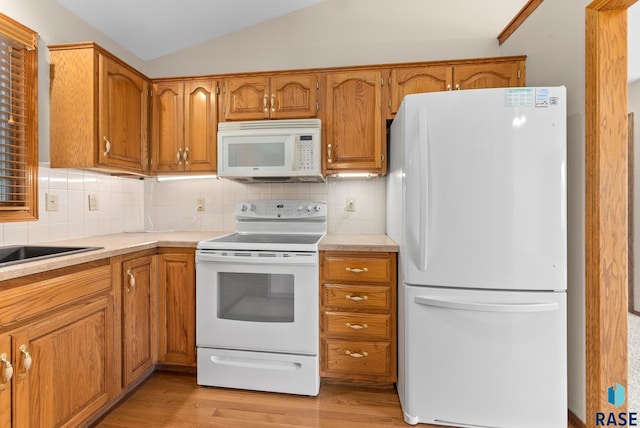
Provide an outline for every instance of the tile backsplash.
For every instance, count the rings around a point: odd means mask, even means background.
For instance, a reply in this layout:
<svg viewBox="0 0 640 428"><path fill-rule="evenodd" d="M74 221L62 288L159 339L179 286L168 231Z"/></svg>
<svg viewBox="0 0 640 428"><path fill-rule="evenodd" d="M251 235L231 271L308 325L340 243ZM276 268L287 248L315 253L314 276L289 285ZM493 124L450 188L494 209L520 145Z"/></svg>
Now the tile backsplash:
<svg viewBox="0 0 640 428"><path fill-rule="evenodd" d="M329 178L326 183L277 183L244 184L218 179L203 179L168 181L159 182L154 178L141 179L114 177L88 170L50 168L45 163L39 166L39 221L0 223L0 245L8 245L59 240L114 233L149 231L230 231L235 229L234 209L236 201L258 199L307 199L328 201L328 227L330 232L359 234L386 233L386 178L357 179ZM58 211L46 211L46 194L56 195L58 199ZM90 211L88 201L90 195L97 195L99 209ZM346 212L347 198L355 198L355 212ZM204 211L196 211L197 198L205 198Z"/></svg>
<svg viewBox="0 0 640 428"><path fill-rule="evenodd" d="M386 233L386 178L356 179L328 178L326 183L274 183L244 184L226 180L211 179L159 182L154 179L145 179L145 229L150 230L223 230L230 231L235 229L234 209L237 201L260 199L306 199L328 201L328 228L331 233L348 233L357 234ZM346 212L347 198L355 198L356 211ZM205 198L205 212L196 211L197 198Z"/></svg>

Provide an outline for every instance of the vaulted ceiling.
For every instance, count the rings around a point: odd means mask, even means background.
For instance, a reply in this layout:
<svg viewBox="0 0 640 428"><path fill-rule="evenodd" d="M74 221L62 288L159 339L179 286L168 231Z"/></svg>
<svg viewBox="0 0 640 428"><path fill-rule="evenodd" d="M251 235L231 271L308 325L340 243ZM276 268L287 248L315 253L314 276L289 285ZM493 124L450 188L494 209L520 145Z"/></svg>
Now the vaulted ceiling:
<svg viewBox="0 0 640 428"><path fill-rule="evenodd" d="M180 0L115 0L103 1L71 0L55 0L60 4L144 61L149 61L169 54L278 17L327 0ZM445 2L438 0L420 0L424 3L429 2L438 13L452 18L446 24L448 29L459 27L460 33L484 35L488 33L498 35L528 0L449 0ZM640 80L640 1L629 10L629 81ZM398 7L411 4L409 0L397 0L388 4ZM341 0L346 6L354 0ZM406 20L415 20L416 16L406 16ZM473 26L465 17L473 17Z"/></svg>

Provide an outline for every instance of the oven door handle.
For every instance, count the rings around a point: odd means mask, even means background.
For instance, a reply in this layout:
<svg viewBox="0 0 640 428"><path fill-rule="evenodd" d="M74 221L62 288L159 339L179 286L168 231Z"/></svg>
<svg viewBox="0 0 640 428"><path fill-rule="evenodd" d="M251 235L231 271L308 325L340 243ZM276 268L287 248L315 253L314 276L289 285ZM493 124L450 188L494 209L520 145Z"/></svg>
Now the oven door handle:
<svg viewBox="0 0 640 428"><path fill-rule="evenodd" d="M216 251L212 252L202 251L196 252L196 262L210 262L231 263L254 264L287 265L316 265L318 262L317 253L286 253L287 255L265 252L220 252Z"/></svg>

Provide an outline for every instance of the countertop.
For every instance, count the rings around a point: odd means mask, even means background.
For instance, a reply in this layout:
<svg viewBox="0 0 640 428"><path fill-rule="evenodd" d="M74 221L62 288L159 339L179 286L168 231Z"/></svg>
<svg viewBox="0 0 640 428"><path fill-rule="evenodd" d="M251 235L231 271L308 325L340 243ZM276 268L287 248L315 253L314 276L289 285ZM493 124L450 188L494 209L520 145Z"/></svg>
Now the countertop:
<svg viewBox="0 0 640 428"><path fill-rule="evenodd" d="M97 250L29 262L0 268L0 281L11 279L111 257L138 251L160 247L170 247L195 248L199 241L231 233L227 231L201 231L197 232L181 231L179 232L154 232L124 233L96 236L42 243L29 243L35 245L104 247ZM327 234L319 244L319 250L324 251L367 251L398 252L398 245L385 235Z"/></svg>
<svg viewBox="0 0 640 428"><path fill-rule="evenodd" d="M399 248L397 243L387 236L383 234L328 234L319 242L319 251L357 251L372 252L376 251L381 252L398 252Z"/></svg>

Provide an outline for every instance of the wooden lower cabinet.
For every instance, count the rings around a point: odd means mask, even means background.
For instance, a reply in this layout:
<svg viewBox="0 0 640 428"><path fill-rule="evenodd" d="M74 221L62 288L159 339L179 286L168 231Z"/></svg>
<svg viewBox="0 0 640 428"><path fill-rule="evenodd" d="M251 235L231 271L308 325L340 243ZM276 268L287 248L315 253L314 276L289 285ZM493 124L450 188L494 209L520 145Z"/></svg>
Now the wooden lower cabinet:
<svg viewBox="0 0 640 428"><path fill-rule="evenodd" d="M157 306L156 256L151 254L136 255L122 262L120 290L122 298L122 387L126 388L153 367L157 360L156 310Z"/></svg>
<svg viewBox="0 0 640 428"><path fill-rule="evenodd" d="M0 393L1 419L3 427L25 428L32 427L46 428L51 427L76 427L114 398L114 320L113 297L106 296L96 300L69 308L45 319L0 337L1 353L12 354L13 374L9 387ZM7 403L11 394L11 408Z"/></svg>
<svg viewBox="0 0 640 428"><path fill-rule="evenodd" d="M159 276L158 280L159 294L158 334L159 338L159 362L163 364L192 367L196 367L195 336L196 325L195 316L195 250L191 248L169 248L160 250L159 259Z"/></svg>
<svg viewBox="0 0 640 428"><path fill-rule="evenodd" d="M320 327L320 356L321 376L325 378L382 383L389 383L397 381L396 296L396 254L385 252L358 252L322 251L320 255L320 290L321 294Z"/></svg>

